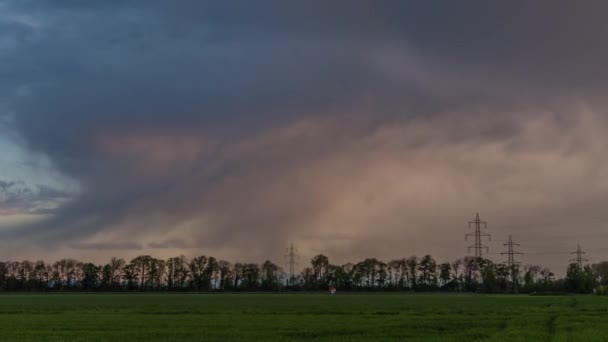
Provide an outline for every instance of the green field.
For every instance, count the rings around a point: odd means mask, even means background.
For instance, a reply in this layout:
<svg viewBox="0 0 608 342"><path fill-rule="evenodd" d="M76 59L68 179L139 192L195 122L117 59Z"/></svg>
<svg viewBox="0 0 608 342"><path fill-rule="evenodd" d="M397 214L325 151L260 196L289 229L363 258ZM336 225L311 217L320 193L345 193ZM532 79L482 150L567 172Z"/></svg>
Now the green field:
<svg viewBox="0 0 608 342"><path fill-rule="evenodd" d="M21 295L0 295L0 341L147 341L308 340L345 341L395 340L482 341L608 341L608 297L588 296L526 296L367 294L223 294L25 294Z"/></svg>

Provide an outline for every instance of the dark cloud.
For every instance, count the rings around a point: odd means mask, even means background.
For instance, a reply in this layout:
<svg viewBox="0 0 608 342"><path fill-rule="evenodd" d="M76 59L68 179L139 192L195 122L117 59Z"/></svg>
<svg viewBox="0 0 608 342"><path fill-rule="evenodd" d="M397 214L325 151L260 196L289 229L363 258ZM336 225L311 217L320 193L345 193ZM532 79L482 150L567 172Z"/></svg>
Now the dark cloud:
<svg viewBox="0 0 608 342"><path fill-rule="evenodd" d="M29 187L24 181L6 181L0 180L0 213L5 215L18 214L51 214L56 213L57 207L75 196L66 191L60 190L47 185L38 185L34 188Z"/></svg>
<svg viewBox="0 0 608 342"><path fill-rule="evenodd" d="M498 4L481 1L444 2L362 1L253 2L159 1L0 1L0 117L30 150L46 155L58 170L81 186L76 199L62 190L40 186L23 195L10 192L12 206L56 215L44 221L5 234L27 242L76 246L82 250L151 248L162 249L198 247L232 255L262 258L289 241L300 239L309 251L331 250L342 259L377 253L399 256L404 246L416 254L431 250L445 259L459 256L464 248L452 245L454 226L463 226L473 211L485 209L499 226L516 231L523 217L541 223L556 215L566 228L565 213L581 210L604 217L593 201L604 198L604 98L608 78L604 66L608 49L603 42L608 26L602 15L607 7L603 2L519 1ZM31 206L31 202L66 201L59 209ZM134 239L139 242L102 243L82 241Z"/></svg>

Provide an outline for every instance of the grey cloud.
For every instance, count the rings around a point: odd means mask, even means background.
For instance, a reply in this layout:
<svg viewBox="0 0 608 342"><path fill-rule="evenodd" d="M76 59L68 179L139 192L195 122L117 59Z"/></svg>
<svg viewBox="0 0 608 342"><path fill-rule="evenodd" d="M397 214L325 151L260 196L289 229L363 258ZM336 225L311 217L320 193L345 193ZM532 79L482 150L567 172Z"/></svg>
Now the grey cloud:
<svg viewBox="0 0 608 342"><path fill-rule="evenodd" d="M21 182L9 181L4 181L0 180L0 190L2 190L4 192L8 191L11 188L18 184L22 184Z"/></svg>
<svg viewBox="0 0 608 342"><path fill-rule="evenodd" d="M310 251L330 249L340 258L378 251L387 242L386 255L399 253L404 245L419 254L437 237L438 254L447 258L459 256L464 249L447 244L448 235L479 206L504 225L522 223L513 217L521 214L546 223L544 217L579 210L604 217L592 200L604 199L602 145L604 93L607 85L604 65L608 52L602 35L608 25L602 16L606 5L600 2L516 1L500 4L481 1L446 2L360 1L254 2L156 1L4 1L1 22L0 106L15 114L8 123L29 149L46 154L59 171L82 185L77 198L54 210L51 219L6 234L29 242L61 245L67 242L104 251L107 245L80 244L110 232L125 236L138 233L153 241L140 248L240 248L240 253L259 257L290 240L304 239ZM29 190L36 195L11 195L18 201L70 199L65 191L42 186ZM542 212L537 215L518 205L517 198ZM555 190L560 181L577 184L562 192ZM537 177L541 172L554 175L555 179ZM576 204L566 200L575 191ZM166 238L171 231L184 237ZM246 248L254 238L258 248ZM577 187L593 194L576 193ZM29 207L43 213L50 209Z"/></svg>
<svg viewBox="0 0 608 342"><path fill-rule="evenodd" d="M17 214L46 214L55 213L58 206L73 198L74 195L62 190L59 190L47 185L38 185L34 188L32 188L22 181L6 181L0 180L0 209L6 213Z"/></svg>
<svg viewBox="0 0 608 342"><path fill-rule="evenodd" d="M63 190L57 189L47 185L39 184L35 187L37 187L37 195L39 199L46 199L50 200L61 199L69 199L73 197L73 194Z"/></svg>
<svg viewBox="0 0 608 342"><path fill-rule="evenodd" d="M136 243L122 242L109 242L105 243L78 243L70 244L69 247L73 249L82 250L95 250L99 251L114 250L138 250L142 249L142 246Z"/></svg>
<svg viewBox="0 0 608 342"><path fill-rule="evenodd" d="M183 249L187 249L200 248L200 244L193 242L188 242L181 239L170 239L162 241L148 243L148 247L156 249L165 249L172 248Z"/></svg>

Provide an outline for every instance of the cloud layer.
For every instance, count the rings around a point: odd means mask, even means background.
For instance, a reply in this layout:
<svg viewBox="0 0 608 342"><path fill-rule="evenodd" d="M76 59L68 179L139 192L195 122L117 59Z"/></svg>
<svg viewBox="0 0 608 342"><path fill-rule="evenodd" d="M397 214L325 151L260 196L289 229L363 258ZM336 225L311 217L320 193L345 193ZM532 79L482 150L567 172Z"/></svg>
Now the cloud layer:
<svg viewBox="0 0 608 342"><path fill-rule="evenodd" d="M478 210L490 223L490 232L500 241L511 233L527 252L526 261L544 263L559 271L578 242L590 249L590 257L603 258L599 241L608 218L601 205L607 194L605 148L608 141L603 94L608 86L603 64L608 55L603 39L608 26L602 16L604 3L575 4L565 1L511 2L500 5L477 1L414 4L401 2L314 1L299 5L280 1L215 3L200 2L86 2L0 1L0 111L5 123L28 150L46 155L58 171L79 185L78 197L60 206L47 220L2 233L16 246L7 253L45 257L38 247L46 247L48 255L65 253L99 260L113 254L214 254L224 258L280 259L283 247L293 240L307 256L322 252L339 262L371 255L386 258L431 253L442 259L460 258L466 250L466 223ZM39 189L36 196L56 197L62 190ZM499 241L491 245L494 254L503 250Z"/></svg>

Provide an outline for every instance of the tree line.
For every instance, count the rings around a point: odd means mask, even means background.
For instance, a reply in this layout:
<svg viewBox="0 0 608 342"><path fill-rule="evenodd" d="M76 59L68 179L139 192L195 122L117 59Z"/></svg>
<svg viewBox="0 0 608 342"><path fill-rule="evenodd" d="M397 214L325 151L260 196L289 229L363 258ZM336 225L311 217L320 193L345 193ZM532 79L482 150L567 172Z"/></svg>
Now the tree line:
<svg viewBox="0 0 608 342"><path fill-rule="evenodd" d="M466 257L450 262L438 263L430 254L420 258L415 256L384 262L375 258L369 258L356 263L332 264L327 256L320 254L311 259L310 265L297 274L291 275L285 273L281 267L268 260L263 263L233 263L206 256L200 256L189 259L183 256L175 257L164 260L145 255L134 258L128 262L121 258L113 258L105 265L86 263L71 259L63 259L52 263L24 261L0 262L0 291L193 291L197 292L216 291L325 291L331 286L340 291L395 291L499 293L522 293L573 292L577 293L608 292L608 261L582 267L576 264L569 264L565 278L558 278L546 268L538 265L512 266L482 258Z"/></svg>

